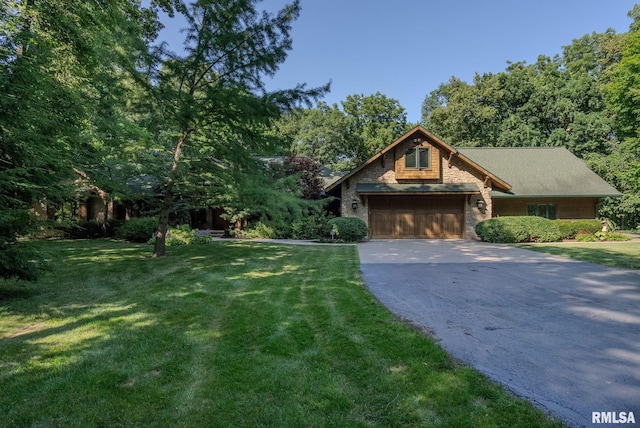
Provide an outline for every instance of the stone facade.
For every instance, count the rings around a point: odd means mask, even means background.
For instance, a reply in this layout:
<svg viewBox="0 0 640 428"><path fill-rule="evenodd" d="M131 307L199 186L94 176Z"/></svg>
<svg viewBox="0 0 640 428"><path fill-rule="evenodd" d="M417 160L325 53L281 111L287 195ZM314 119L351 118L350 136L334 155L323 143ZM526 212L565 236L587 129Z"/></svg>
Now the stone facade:
<svg viewBox="0 0 640 428"><path fill-rule="evenodd" d="M402 142L397 147L386 152L351 175L341 183L341 193L342 197L341 208L342 217L358 217L369 225L369 213L367 195L358 195L356 188L358 183L414 184L426 183L430 184L467 183L475 183L480 193L476 195L467 195L465 206L465 236L468 240L477 238L475 231L476 224L491 217L492 207L490 194L491 190L491 184L479 171L475 171L469 164L459 159L454 155L449 162L449 152L445 150L438 150L439 161L433 163L437 165L438 170L434 172L430 170L428 179L397 179L395 171L399 160L404 154ZM484 202L484 207L479 209L477 203L478 198ZM355 210L352 205L354 201L358 204Z"/></svg>

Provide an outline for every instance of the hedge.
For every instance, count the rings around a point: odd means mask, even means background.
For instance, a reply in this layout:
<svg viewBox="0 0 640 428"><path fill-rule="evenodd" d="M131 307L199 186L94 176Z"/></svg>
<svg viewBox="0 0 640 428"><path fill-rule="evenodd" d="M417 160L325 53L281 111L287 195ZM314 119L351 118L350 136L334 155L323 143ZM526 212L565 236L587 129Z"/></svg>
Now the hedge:
<svg viewBox="0 0 640 428"><path fill-rule="evenodd" d="M493 218L482 222L476 225L475 230L478 236L485 242L500 243L541 242L553 242L561 240L561 234L557 225L554 221L535 216L508 216Z"/></svg>

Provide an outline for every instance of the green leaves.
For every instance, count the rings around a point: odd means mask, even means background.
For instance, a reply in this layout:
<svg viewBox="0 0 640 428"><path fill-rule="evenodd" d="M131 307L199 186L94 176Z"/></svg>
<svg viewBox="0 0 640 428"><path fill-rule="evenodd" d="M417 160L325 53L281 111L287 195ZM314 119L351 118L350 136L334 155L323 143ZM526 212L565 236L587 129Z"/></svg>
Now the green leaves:
<svg viewBox="0 0 640 428"><path fill-rule="evenodd" d="M330 106L323 102L318 103L315 108L294 111L274 124L273 133L289 143L291 151L295 154L307 156L337 171L348 171L369 158L406 132L406 112L395 99L391 99L380 93L368 96L360 95L350 95L342 103L343 111L335 104Z"/></svg>

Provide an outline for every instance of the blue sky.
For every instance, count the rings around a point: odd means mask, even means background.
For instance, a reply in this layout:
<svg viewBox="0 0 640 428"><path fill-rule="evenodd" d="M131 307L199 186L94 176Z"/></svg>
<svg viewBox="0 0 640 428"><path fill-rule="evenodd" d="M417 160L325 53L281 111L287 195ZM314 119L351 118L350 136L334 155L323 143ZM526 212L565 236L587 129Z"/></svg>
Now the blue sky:
<svg viewBox="0 0 640 428"><path fill-rule="evenodd" d="M475 73L498 72L505 70L508 61L534 63L540 54L551 56L561 53L562 46L570 44L572 40L594 32L600 33L611 27L618 33L627 32L631 20L626 16L636 1L629 0L390 0L301 0L302 9L300 18L292 25L293 49L275 77L266 83L269 90L293 88L298 82L313 87L332 81L332 90L322 101L338 104L352 94L370 95L379 92L398 101L406 109L409 122L416 122L420 119L421 105L426 95L454 76L470 82ZM270 11L277 11L287 0L264 0L259 6ZM162 37L173 40L176 29L168 25Z"/></svg>

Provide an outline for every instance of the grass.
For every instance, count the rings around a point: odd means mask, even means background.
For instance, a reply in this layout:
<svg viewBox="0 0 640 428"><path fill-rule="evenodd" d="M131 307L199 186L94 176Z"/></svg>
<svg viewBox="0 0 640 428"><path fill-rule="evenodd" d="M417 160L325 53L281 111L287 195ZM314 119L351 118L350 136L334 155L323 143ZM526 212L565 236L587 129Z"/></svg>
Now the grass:
<svg viewBox="0 0 640 428"><path fill-rule="evenodd" d="M0 283L0 426L77 427L103 426L256 427L475 426L559 426L544 414L469 368L454 361L432 341L393 317L367 292L360 277L357 253L355 246L293 246L246 242L228 242L172 248L165 259L150 258L150 247L107 241L53 241L39 244L55 268L35 284Z"/></svg>
<svg viewBox="0 0 640 428"><path fill-rule="evenodd" d="M581 243L577 242L550 244L520 244L517 246L527 249L576 259L609 266L633 269L640 269L640 241L626 241L624 242L597 242Z"/></svg>

